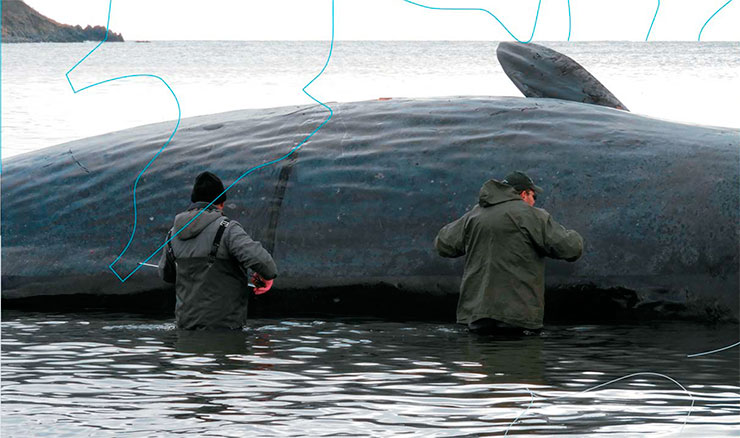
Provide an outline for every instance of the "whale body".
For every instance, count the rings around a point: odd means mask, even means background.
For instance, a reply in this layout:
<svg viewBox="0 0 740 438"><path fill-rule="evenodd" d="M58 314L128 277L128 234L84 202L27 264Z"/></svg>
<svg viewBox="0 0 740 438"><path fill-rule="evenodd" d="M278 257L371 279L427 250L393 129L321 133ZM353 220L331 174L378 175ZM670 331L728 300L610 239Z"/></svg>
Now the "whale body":
<svg viewBox="0 0 740 438"><path fill-rule="evenodd" d="M439 229L475 205L481 184L515 169L527 172L545 191L536 202L567 227L577 230L585 239L585 255L576 263L548 261L546 283L550 297L546 317L581 316L604 309L637 314L648 310L658 315L737 320L738 314L740 132L734 129L673 123L601 106L545 98L459 97L331 103L334 114L328 123L288 158L248 175L229 190L224 212L273 253L280 272L273 290L256 306L275 316L300 310L339 314L353 306L381 314L392 309L406 315L452 315L462 273L462 259L443 259L436 254L432 242ZM2 297L5 305L25 300L74 302L80 296L116 297L139 296L143 304L156 294L172 295L172 287L160 281L155 269L140 269L123 283L108 268L127 244L133 228L133 181L171 134L174 121L133 128L60 145L4 160L2 179ZM284 156L330 116L322 106L294 106L261 110L245 110L183 119L174 139L141 178L136 192L137 224L134 239L114 268L123 278L162 245L175 214L187 208L194 176L206 169L218 174L227 186L249 168Z"/></svg>

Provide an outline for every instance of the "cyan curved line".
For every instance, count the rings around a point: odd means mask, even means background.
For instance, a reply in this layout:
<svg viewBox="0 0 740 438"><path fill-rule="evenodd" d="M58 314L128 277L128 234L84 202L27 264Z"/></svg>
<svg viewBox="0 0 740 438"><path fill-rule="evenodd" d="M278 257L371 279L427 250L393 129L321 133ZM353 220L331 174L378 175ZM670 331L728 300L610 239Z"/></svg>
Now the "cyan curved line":
<svg viewBox="0 0 740 438"><path fill-rule="evenodd" d="M571 35L572 26L571 13L571 9L570 0L567 0L568 10L568 22L569 26L568 35L567 41L570 41Z"/></svg>
<svg viewBox="0 0 740 438"><path fill-rule="evenodd" d="M505 25L500 19L486 9L478 8L447 8L427 6L410 0L402 0L402 1L424 8L434 10L457 11L479 11L484 12L494 18L512 38L521 43L528 43L532 41L536 28L541 4L542 0L539 0L531 36L525 41L518 39Z"/></svg>
<svg viewBox="0 0 740 438"><path fill-rule="evenodd" d="M645 38L645 41L647 41L649 37L659 11L660 5L660 0L658 0L656 9L649 29Z"/></svg>
<svg viewBox="0 0 740 438"><path fill-rule="evenodd" d="M681 388L691 399L691 404L680 430L679 433L682 432L693 410L695 404L695 400L691 392L689 391L677 381L669 376L654 372L637 372L614 379L609 381L589 388L574 394L569 394L556 397L549 397L539 395L526 388L532 396L547 400L555 400L577 396L612 384L630 378L640 376L657 376L669 380ZM515 421L524 416L521 413L508 427L505 435L508 434L509 429L513 426ZM531 401L530 404L524 412L525 414L531 407L534 401Z"/></svg>
<svg viewBox="0 0 740 438"><path fill-rule="evenodd" d="M69 74L103 44L108 39L109 27L110 20L112 7L112 0L109 0L109 8L107 20L106 25L106 32L103 40L96 45L92 50L81 59L71 68L67 71L65 75L67 79L70 86L75 94L79 91L75 89L75 88L70 79Z"/></svg>
<svg viewBox="0 0 740 438"><path fill-rule="evenodd" d="M113 267L122 257L128 249L133 241L135 235L138 219L138 214L136 202L136 192L138 185L140 179L146 171L171 141L178 129L181 119L181 107L175 93L166 81L157 75L149 74L134 74L121 76L104 80L76 89L69 76L69 74L73 71L104 43L108 40L109 28L112 6L112 0L110 0L108 15L106 26L106 32L103 40L99 43L86 55L75 64L65 75L70 86L75 94L96 86L115 81L130 78L145 77L154 78L160 81L165 85L172 95L177 105L178 115L176 126L167 140L159 150L138 175L134 183L133 192L133 210L134 214L133 227L129 240L124 248L118 256L108 267L121 282L126 281L117 272Z"/></svg>
<svg viewBox="0 0 740 438"><path fill-rule="evenodd" d="M531 399L530 398L530 403L526 409L526 410L520 413L509 425L506 430L504 434L504 436L508 436L508 434L511 429L517 422L522 417L527 414L527 413L533 405L535 400L534 399L535 395L534 394L529 388L525 386L525 389L529 392Z"/></svg>
<svg viewBox="0 0 740 438"><path fill-rule="evenodd" d="M181 109L179 101L171 87L159 76L147 74L133 74L110 79L83 88L79 91L104 83L126 78L137 77L152 77L161 81L168 89L174 98L176 102L178 110L178 117L176 125L173 131L167 140L159 150L138 175L134 183L133 192L133 202L134 212L133 229L131 233L130 238L125 247L115 260L109 265L109 269L123 282L124 281L113 267L118 262L128 249L133 241L136 230L138 219L136 192L138 185L140 179L146 171L153 163L168 145L171 141L179 127L181 119Z"/></svg>
<svg viewBox="0 0 740 438"><path fill-rule="evenodd" d="M318 79L325 70L329 64L333 51L335 20L334 13L335 9L334 4L334 0L332 0L332 18L330 50L325 63L320 72L302 88L303 93L320 105L329 110L329 116L305 138L282 157L276 159L251 168L244 173L223 190L219 196L225 193L242 179L253 172L262 168L279 162L289 157L311 138L317 132L333 117L333 109L311 95L306 90L314 81ZM178 230L158 248L144 260L140 263L145 263L152 259L155 255L165 247L165 245L173 239L215 202L217 197L208 204L190 220ZM120 281L125 281L143 266L140 264L125 277Z"/></svg>
<svg viewBox="0 0 740 438"><path fill-rule="evenodd" d="M730 349L734 347L740 346L740 342L736 342L736 343L717 349L709 351L693 354L687 355L687 357L694 357L712 354L718 352L719 352Z"/></svg>
<svg viewBox="0 0 740 438"><path fill-rule="evenodd" d="M734 0L728 0L727 2L711 15L707 21L704 24L700 30L697 41L701 41L701 36L702 34L704 29L707 25L714 17L716 15L724 8L732 2Z"/></svg>

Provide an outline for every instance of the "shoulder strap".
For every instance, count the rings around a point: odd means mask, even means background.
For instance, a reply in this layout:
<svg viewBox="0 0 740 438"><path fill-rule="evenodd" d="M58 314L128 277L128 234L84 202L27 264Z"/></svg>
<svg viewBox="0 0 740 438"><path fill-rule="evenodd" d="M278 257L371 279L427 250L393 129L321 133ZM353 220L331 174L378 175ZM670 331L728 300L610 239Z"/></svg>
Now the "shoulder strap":
<svg viewBox="0 0 740 438"><path fill-rule="evenodd" d="M218 229L212 245L211 250L208 257L208 261L209 265L215 262L217 252L220 246L220 243L225 230L228 225L230 221L228 218L224 218L221 222Z"/></svg>
<svg viewBox="0 0 740 438"><path fill-rule="evenodd" d="M171 228L168 232L167 236L166 253L171 262L175 262L176 258L175 259L174 251L171 244L171 236L172 232Z"/></svg>

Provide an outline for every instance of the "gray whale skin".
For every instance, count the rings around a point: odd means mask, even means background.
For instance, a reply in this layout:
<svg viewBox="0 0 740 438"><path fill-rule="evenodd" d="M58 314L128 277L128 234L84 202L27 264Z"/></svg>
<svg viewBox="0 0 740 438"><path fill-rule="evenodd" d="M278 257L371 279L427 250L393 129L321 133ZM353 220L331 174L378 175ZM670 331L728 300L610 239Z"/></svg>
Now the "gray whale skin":
<svg viewBox="0 0 740 438"><path fill-rule="evenodd" d="M334 118L289 158L247 176L229 191L225 212L274 253L280 272L273 291L260 297L252 310L265 315L358 313L453 318L463 261L437 257L432 242L439 228L475 205L480 184L516 168L529 173L546 192L536 201L566 227L578 230L586 240L584 257L574 264L550 260L547 270L548 320L646 316L738 320L739 131L732 129L686 125L649 118L606 107L554 99L457 97L447 98L332 103ZM6 159L2 179L2 294L4 306L20 303L73 307L87 303L83 298L119 299L137 297L135 307L145 310L161 297L169 307L173 288L159 280L155 269L143 268L122 284L107 267L127 244L133 224L132 182L170 135L175 122L165 122L89 138ZM194 175L208 168L229 184L251 167L283 156L327 118L328 112L319 105L238 111L184 119L173 141L140 180L137 192L138 221L134 241L115 268L123 276L161 245L175 213L187 208Z"/></svg>
<svg viewBox="0 0 740 438"><path fill-rule="evenodd" d="M582 66L567 56L547 47L532 43L502 42L497 46L497 57L504 71L520 91L527 97L541 97L554 98L606 106L623 110L627 110L626 106Z"/></svg>

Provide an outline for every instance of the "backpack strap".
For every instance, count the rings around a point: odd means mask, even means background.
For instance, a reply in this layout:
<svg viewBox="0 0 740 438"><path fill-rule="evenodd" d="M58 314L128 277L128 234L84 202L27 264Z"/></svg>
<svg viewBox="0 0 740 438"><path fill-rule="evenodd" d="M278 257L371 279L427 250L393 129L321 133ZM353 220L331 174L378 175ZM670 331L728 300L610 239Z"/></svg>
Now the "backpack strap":
<svg viewBox="0 0 740 438"><path fill-rule="evenodd" d="M174 252L170 243L171 235L173 230L170 230L167 235L167 241L165 251L166 261L162 272L163 280L169 283L176 283L176 272L177 268L175 259Z"/></svg>
<svg viewBox="0 0 740 438"><path fill-rule="evenodd" d="M166 242L167 240L166 249L166 253L167 257L170 261L170 262L174 263L176 260L174 253L174 251L171 244L171 238L172 230L171 228L168 232Z"/></svg>
<svg viewBox="0 0 740 438"><path fill-rule="evenodd" d="M210 265L214 263L216 259L216 255L220 246L221 240L226 228L231 220L225 217L221 222L218 229L212 245L211 250L208 257L208 264Z"/></svg>

